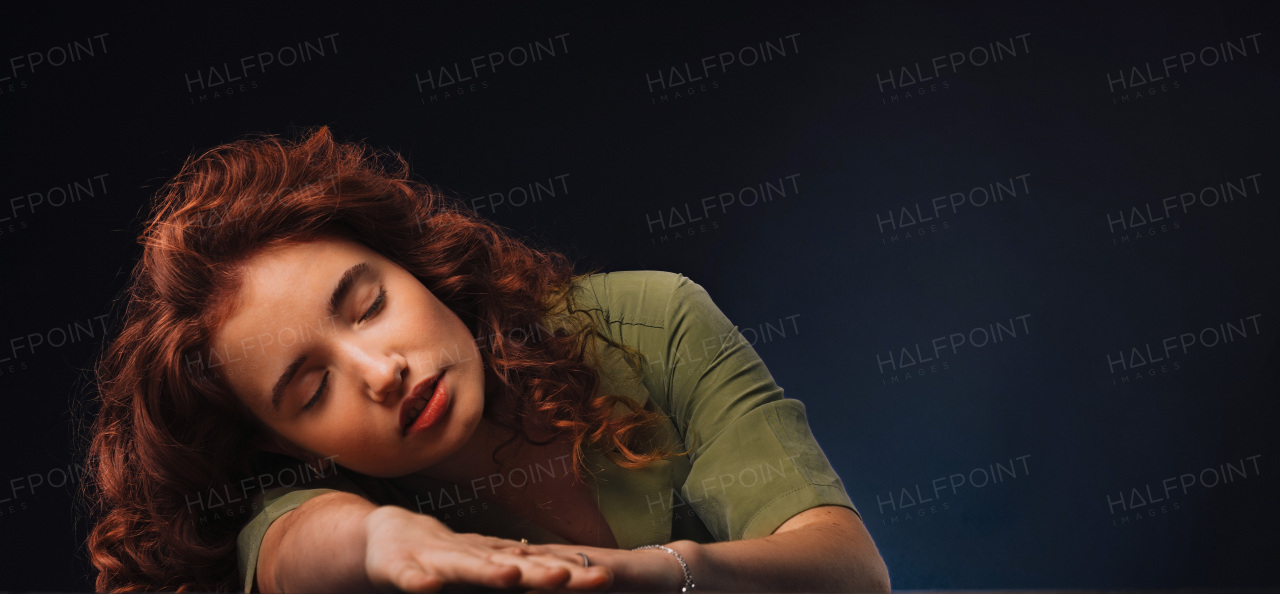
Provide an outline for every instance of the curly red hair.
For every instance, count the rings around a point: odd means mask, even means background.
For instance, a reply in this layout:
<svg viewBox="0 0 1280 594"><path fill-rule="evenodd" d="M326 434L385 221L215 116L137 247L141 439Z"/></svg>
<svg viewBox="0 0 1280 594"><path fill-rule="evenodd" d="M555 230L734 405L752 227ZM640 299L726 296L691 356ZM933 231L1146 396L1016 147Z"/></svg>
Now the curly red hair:
<svg viewBox="0 0 1280 594"><path fill-rule="evenodd" d="M100 407L89 436L85 493L97 518L87 543L99 591L172 590L238 590L235 543L240 524L201 522L187 510L190 495L252 474L255 449L251 444L265 429L218 378L188 364L207 351L228 297L237 290L239 266L264 247L328 236L359 240L404 267L462 319L481 342L487 382L498 382L500 397L515 403L508 415L484 414L529 442L528 428L536 427L572 441L575 472L581 472L584 449L598 448L623 467L637 467L674 454L647 446L644 429L661 417L620 396L596 394L600 376L589 355L593 340L607 340L590 324L562 326L534 341L508 339L509 330L540 327L555 312L573 312L573 267L563 255L530 247L425 185L411 180L404 158L391 153L375 153L362 144L337 142L323 126L292 142L271 135L232 142L191 159L157 192L152 215L139 239L144 248L125 292L122 328L103 352L96 369ZM633 367L639 360L624 348Z"/></svg>

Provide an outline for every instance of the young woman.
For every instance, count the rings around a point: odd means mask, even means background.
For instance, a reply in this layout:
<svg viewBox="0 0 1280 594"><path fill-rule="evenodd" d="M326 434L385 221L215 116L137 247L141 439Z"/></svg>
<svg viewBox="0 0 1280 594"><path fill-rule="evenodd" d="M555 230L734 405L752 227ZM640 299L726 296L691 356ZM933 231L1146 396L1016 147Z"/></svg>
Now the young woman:
<svg viewBox="0 0 1280 594"><path fill-rule="evenodd" d="M657 590L887 590L888 572L838 478L813 438L800 401L785 399L760 359L699 286L677 274L642 271L576 275L566 258L527 246L423 185L410 181L403 159L341 142L322 127L296 142L269 137L232 142L189 161L158 194L125 299L123 326L97 366L101 408L92 429L87 486L99 516L88 543L100 590L323 591L373 589L431 591L456 583L501 588Z"/></svg>

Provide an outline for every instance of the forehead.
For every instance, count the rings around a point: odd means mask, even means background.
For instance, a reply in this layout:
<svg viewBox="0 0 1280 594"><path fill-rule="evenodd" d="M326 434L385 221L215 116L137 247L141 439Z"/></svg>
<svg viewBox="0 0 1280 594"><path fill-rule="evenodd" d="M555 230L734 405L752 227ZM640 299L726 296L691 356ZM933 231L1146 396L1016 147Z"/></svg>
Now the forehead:
<svg viewBox="0 0 1280 594"><path fill-rule="evenodd" d="M326 304L329 292L345 270L356 263L372 260L377 255L361 244L348 240L325 238L304 242L296 242L270 248L256 254L242 264L240 284L224 328L228 330L236 318L251 317L266 307L273 317L278 317L300 309L312 309L306 306L313 301ZM315 311L310 313L327 315L326 311Z"/></svg>

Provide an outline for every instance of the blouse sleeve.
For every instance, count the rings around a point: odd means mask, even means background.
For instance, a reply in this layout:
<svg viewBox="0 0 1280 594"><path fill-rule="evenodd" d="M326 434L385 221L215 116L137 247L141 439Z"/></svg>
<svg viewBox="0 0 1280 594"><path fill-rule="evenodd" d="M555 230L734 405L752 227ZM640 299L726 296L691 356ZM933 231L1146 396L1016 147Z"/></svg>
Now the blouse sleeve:
<svg viewBox="0 0 1280 594"><path fill-rule="evenodd" d="M796 514L821 505L839 505L858 513L843 485L810 431L803 402L785 397L758 354L700 286L681 274L655 273L666 276L671 295L665 309L665 334L665 344L650 345L661 354L659 359L648 356L646 384L667 388L651 391L671 417L691 454L691 470L679 493L690 504L718 541L765 537Z"/></svg>

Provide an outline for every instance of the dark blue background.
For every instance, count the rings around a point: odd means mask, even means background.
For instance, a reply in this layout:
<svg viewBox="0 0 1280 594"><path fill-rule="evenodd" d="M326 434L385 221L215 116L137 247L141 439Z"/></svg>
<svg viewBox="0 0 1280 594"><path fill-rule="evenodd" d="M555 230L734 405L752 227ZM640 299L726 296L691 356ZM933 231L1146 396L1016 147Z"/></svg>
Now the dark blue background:
<svg viewBox="0 0 1280 594"><path fill-rule="evenodd" d="M86 377L102 335L13 357L9 341L107 314L138 252L135 241L149 196L192 153L252 132L290 133L298 126L329 124L340 137L402 152L418 177L483 206L481 212L539 245L564 250L585 268L676 270L701 283L754 344L788 395L805 401L814 431L859 507L898 588L1137 588L1191 586L1277 586L1276 493L1277 247L1277 8L1261 3L998 4L784 5L487 6L462 8L205 8L164 12L136 9L5 14L0 41L0 194L1 338L0 430L0 588L85 589L91 585L72 488L46 488L12 497L11 483L75 464L75 413L91 393ZM430 70L566 33L567 53L483 76L488 87L431 102L414 81ZM1256 174L1260 192L1174 216L1180 228L1120 244L1107 219L1178 194ZM948 227L892 243L876 221L933 198L1025 174L1030 192L945 216ZM336 54L253 74L245 91L200 100L185 82L194 72L335 33ZM1121 384L1107 357L1256 314L1246 338L1173 356L1178 368ZM943 72L937 91L892 101L876 80L918 62L1025 34L1028 50L991 64ZM783 58L714 73L695 94L651 92L647 80L678 65L794 34L795 47ZM1258 33L1258 51L1137 88L1143 97L1122 103L1107 76ZM998 343L943 353L936 371L910 366L910 381L877 363L893 351L1026 314L1028 331ZM1251 458L1245 477L1211 487L1200 483L1160 503L1128 510L1107 503L1170 478ZM702 198L794 175L798 190L772 201L705 212L703 221L671 226L671 209L700 211ZM901 509L903 489L930 495L932 480L1020 459L1015 477ZM105 33L105 50L77 62L12 74L8 60ZM10 199L105 174L106 191L78 202L12 214ZM568 192L521 206L489 207L484 196L565 174Z"/></svg>

